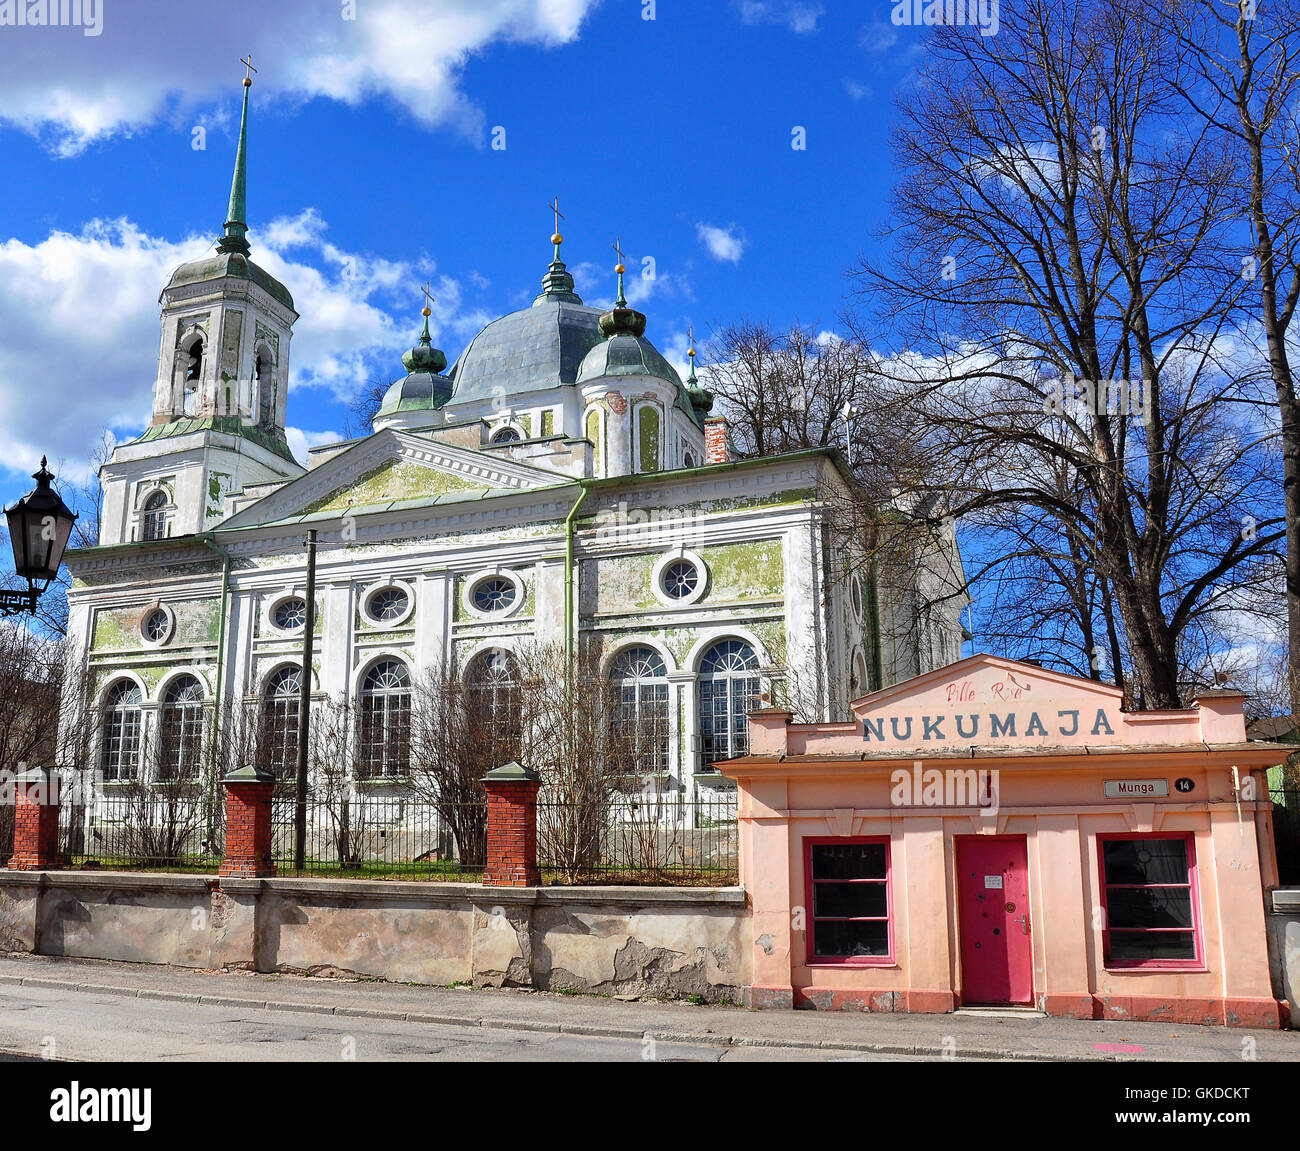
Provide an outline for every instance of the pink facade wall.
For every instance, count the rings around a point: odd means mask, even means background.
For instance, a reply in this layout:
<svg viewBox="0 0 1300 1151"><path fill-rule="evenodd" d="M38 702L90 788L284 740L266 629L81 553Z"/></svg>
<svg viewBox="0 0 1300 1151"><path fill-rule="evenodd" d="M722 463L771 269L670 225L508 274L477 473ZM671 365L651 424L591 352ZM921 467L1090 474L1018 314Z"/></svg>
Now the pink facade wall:
<svg viewBox="0 0 1300 1151"><path fill-rule="evenodd" d="M1245 743L1240 696L1216 697L1186 711L1140 715L1122 713L1113 688L982 655L858 701L853 724L796 726L783 711L754 712L750 756L718 765L740 785L741 879L753 901L754 1005L947 1012L962 1003L956 851L960 835L1024 836L1028 855L1034 1003L1049 1014L1085 1018L1128 1018L1277 1027L1287 1012L1271 991L1263 892L1277 883L1264 770L1277 759L1276 749ZM1126 967L1104 961L1100 836L1191 833L1194 856L1198 961ZM885 836L890 844L893 957L810 965L806 951L808 907L803 840L824 837ZM912 783L916 772L996 771L990 805L940 803ZM1111 732L1092 735L1092 722L1073 740L1022 735L1035 709L1044 725L1060 711L1103 712ZM986 714L1000 708L1002 743L954 740L954 716ZM1107 786L1164 780L1169 794L1137 798L1106 795ZM913 722L913 744L889 739L891 718L928 716L929 729ZM994 685L1016 684L1016 698L1006 700ZM1012 709L1020 719L1013 737L1004 724Z"/></svg>

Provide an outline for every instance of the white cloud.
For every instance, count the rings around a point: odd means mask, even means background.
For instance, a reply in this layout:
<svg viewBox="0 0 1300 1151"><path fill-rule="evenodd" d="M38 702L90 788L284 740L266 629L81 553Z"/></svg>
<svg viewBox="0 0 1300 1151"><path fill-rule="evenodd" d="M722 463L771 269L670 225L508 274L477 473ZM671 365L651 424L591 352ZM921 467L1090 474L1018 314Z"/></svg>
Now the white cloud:
<svg viewBox="0 0 1300 1151"><path fill-rule="evenodd" d="M42 139L53 151L70 155L97 141L132 132L166 118L211 119L205 105L239 96L237 60L251 50L257 68L255 96L303 101L321 97L353 105L378 96L392 99L417 121L429 127L447 126L482 141L486 123L482 109L459 87L466 60L494 42L516 42L552 48L574 40L595 0L441 0L434 6L416 6L405 0L359 0L353 20L345 19L338 1L226 0L220 4L189 4L181 19L174 0L135 0L130 4L104 4L101 36L83 36L81 28L6 29L0 39L0 68L6 79L0 118Z"/></svg>
<svg viewBox="0 0 1300 1151"><path fill-rule="evenodd" d="M112 427L122 439L138 434L148 418L157 370L159 292L177 265L211 252L212 238L191 236L175 240L149 235L127 218L89 221L79 233L54 232L35 245L12 239L0 243L0 412L0 465L20 473L33 471L43 452L72 480L84 478L86 457L102 426ZM312 209L295 217L273 220L262 233L250 232L254 260L289 287L299 314L290 355L290 420L310 422L311 388L322 388L345 400L369 379L402 374L399 355L419 337L421 298L413 285L432 278L436 297L430 327L435 336L463 340L488 321L484 312L464 310L459 282L436 275L431 261L404 263L339 249L327 239L328 226Z"/></svg>
<svg viewBox="0 0 1300 1151"><path fill-rule="evenodd" d="M325 443L337 442L341 438L339 434L334 432L313 432L290 426L286 428L286 440L291 451L298 462L306 466L308 462L308 454L310 449Z"/></svg>
<svg viewBox="0 0 1300 1151"><path fill-rule="evenodd" d="M843 81L844 88L848 95L856 102L872 96L873 92L872 88L868 85L862 83L851 78L846 77Z"/></svg>
<svg viewBox="0 0 1300 1151"><path fill-rule="evenodd" d="M747 242L743 232L737 232L737 226L733 223L724 228L701 222L697 226L697 235L714 259L725 262L736 263L740 260Z"/></svg>
<svg viewBox="0 0 1300 1151"><path fill-rule="evenodd" d="M742 21L746 24L772 23L784 25L795 33L804 34L815 32L818 20L825 10L820 3L804 2L800 0L733 0Z"/></svg>

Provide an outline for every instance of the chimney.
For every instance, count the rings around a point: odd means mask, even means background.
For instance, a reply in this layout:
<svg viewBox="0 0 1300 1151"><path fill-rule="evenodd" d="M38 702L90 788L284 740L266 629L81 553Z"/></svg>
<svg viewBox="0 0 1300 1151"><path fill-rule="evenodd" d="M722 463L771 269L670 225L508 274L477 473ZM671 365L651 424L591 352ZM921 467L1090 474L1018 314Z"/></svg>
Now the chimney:
<svg viewBox="0 0 1300 1151"><path fill-rule="evenodd" d="M708 416L704 421L705 441L705 464L710 465L731 462L732 456L728 422L725 416Z"/></svg>

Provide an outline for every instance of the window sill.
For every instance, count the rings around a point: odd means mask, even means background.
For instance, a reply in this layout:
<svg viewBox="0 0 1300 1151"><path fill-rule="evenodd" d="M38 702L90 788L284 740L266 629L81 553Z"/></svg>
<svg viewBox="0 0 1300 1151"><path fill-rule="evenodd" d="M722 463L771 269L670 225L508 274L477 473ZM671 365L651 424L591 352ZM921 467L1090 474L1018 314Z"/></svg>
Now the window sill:
<svg viewBox="0 0 1300 1151"><path fill-rule="evenodd" d="M1209 974L1210 968L1200 961L1187 960L1185 961L1152 961L1125 963L1107 962L1102 969L1109 973L1122 974L1138 972L1165 972L1194 973Z"/></svg>
<svg viewBox="0 0 1300 1151"><path fill-rule="evenodd" d="M870 958L835 959L826 958L809 959L802 965L808 968L841 969L850 968L900 969L898 962L892 957L872 957Z"/></svg>

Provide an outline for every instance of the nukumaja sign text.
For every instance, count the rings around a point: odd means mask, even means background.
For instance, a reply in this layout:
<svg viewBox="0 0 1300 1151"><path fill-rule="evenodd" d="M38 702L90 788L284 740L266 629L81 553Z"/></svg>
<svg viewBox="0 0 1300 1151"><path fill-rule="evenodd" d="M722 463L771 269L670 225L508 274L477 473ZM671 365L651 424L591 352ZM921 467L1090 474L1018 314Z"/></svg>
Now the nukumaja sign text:
<svg viewBox="0 0 1300 1151"><path fill-rule="evenodd" d="M1113 736L1122 723L1118 711L1089 701L1087 706L1069 706L1070 700L1025 698L1032 686L1010 675L978 689L969 679L946 684L944 696L924 701L920 708L913 707L896 713L870 714L861 717L863 737L865 743L911 747L939 743L991 744L1039 740L1046 743L1079 741L1098 736Z"/></svg>

